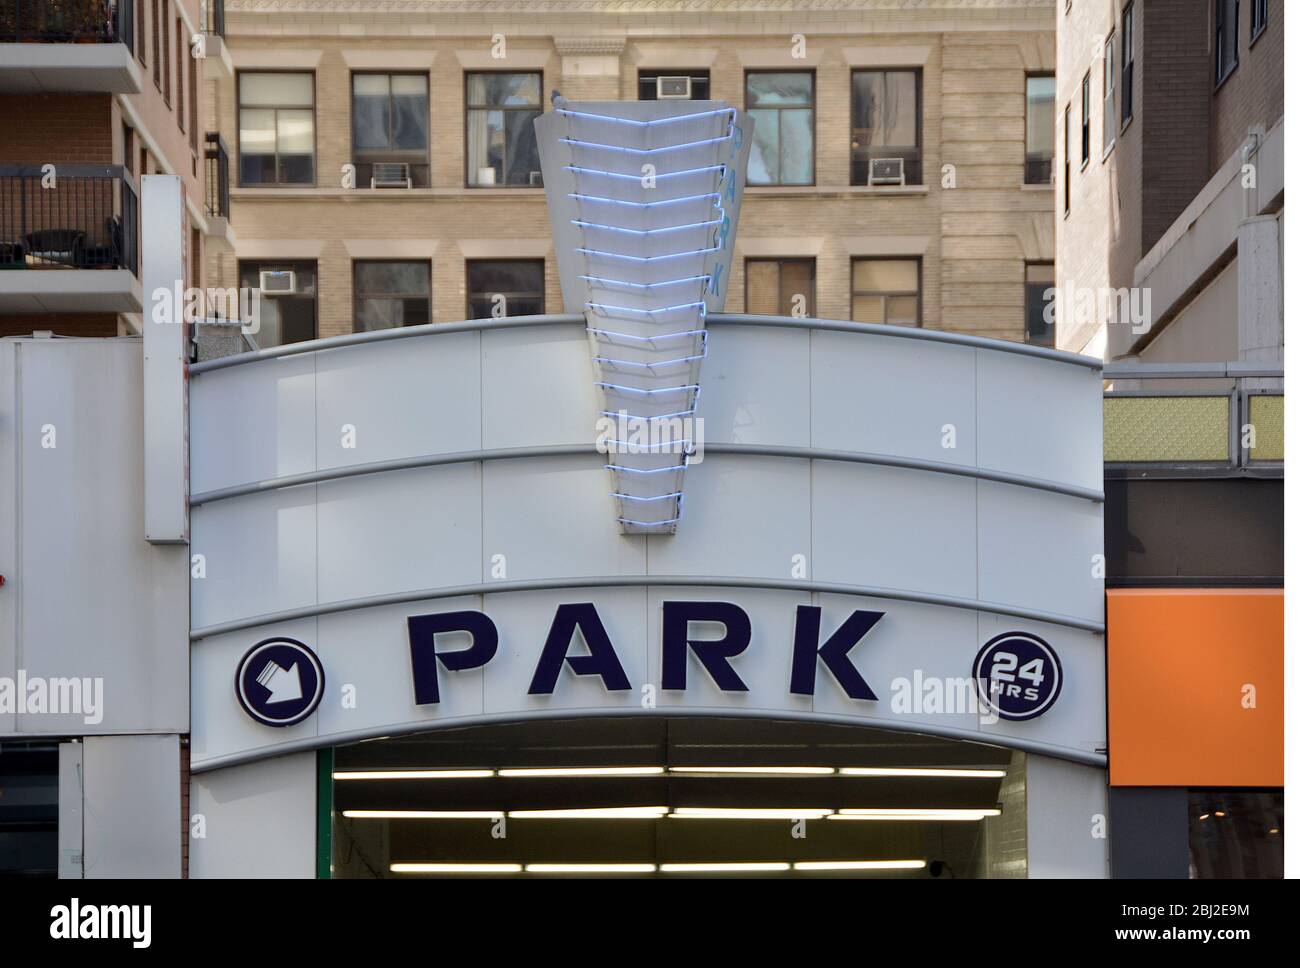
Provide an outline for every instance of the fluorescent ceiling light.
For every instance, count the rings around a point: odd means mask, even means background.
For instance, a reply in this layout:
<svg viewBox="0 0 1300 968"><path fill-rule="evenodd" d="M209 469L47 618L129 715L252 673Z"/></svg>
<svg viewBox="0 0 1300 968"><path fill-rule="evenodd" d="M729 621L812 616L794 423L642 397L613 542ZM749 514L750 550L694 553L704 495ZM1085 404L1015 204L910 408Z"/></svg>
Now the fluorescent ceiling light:
<svg viewBox="0 0 1300 968"><path fill-rule="evenodd" d="M834 812L828 808L729 808L701 807L678 807L671 813L673 817L689 819L744 819L757 820L764 819L785 820L808 819L821 819Z"/></svg>
<svg viewBox="0 0 1300 968"><path fill-rule="evenodd" d="M660 766L627 766L625 767L569 767L547 768L510 768L497 771L500 777L584 777L661 775L666 771Z"/></svg>
<svg viewBox="0 0 1300 968"><path fill-rule="evenodd" d="M1007 771L997 769L901 768L864 767L840 767L839 774L847 776L912 777L990 778L1004 778Z"/></svg>
<svg viewBox="0 0 1300 968"><path fill-rule="evenodd" d="M789 871L791 864L783 862L739 862L737 863L669 863L660 865L659 870L665 873L728 872Z"/></svg>
<svg viewBox="0 0 1300 968"><path fill-rule="evenodd" d="M920 821L976 821L1001 814L1000 809L924 808L909 809L889 808L846 808L827 818L834 820Z"/></svg>
<svg viewBox="0 0 1300 968"><path fill-rule="evenodd" d="M560 809L513 810L508 813L509 819L656 819L666 814L670 808L664 806L636 806L632 807L603 807Z"/></svg>
<svg viewBox="0 0 1300 968"><path fill-rule="evenodd" d="M525 871L531 873L653 873L657 869L654 863L538 863L525 865Z"/></svg>
<svg viewBox="0 0 1300 968"><path fill-rule="evenodd" d="M389 871L396 873L517 873L523 870L522 864L513 863L392 863Z"/></svg>
<svg viewBox="0 0 1300 968"><path fill-rule="evenodd" d="M673 773L702 774L777 775L829 775L835 772L834 767L792 766L675 766L668 769Z"/></svg>
<svg viewBox="0 0 1300 968"><path fill-rule="evenodd" d="M445 770L386 770L364 771L339 771L333 773L333 779L338 780L406 780L486 778L494 776L494 771L489 769L449 769Z"/></svg>
<svg viewBox="0 0 1300 968"><path fill-rule="evenodd" d="M926 860L861 860L859 861L833 861L795 862L793 868L797 871L875 870L921 869L926 867Z"/></svg>
<svg viewBox="0 0 1300 968"><path fill-rule="evenodd" d="M498 819L505 816L505 812L500 810L467 811L445 810L344 810L342 813L345 818L353 819Z"/></svg>

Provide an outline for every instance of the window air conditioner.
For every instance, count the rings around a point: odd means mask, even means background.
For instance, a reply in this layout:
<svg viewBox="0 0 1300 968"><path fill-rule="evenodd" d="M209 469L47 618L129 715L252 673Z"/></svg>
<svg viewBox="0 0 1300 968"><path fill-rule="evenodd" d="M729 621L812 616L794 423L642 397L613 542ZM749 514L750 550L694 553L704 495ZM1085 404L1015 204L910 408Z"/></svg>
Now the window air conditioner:
<svg viewBox="0 0 1300 968"><path fill-rule="evenodd" d="M904 160L900 158L874 158L870 160L868 178L868 185L905 185Z"/></svg>
<svg viewBox="0 0 1300 968"><path fill-rule="evenodd" d="M657 81L657 99L691 99L691 81L689 76L658 76Z"/></svg>
<svg viewBox="0 0 1300 968"><path fill-rule="evenodd" d="M382 162L373 164L372 169L371 188L404 188L408 189L412 187L409 164L397 162Z"/></svg>
<svg viewBox="0 0 1300 968"><path fill-rule="evenodd" d="M291 295L297 292L295 271L290 270L262 270L259 274L259 287L262 294L268 296Z"/></svg>

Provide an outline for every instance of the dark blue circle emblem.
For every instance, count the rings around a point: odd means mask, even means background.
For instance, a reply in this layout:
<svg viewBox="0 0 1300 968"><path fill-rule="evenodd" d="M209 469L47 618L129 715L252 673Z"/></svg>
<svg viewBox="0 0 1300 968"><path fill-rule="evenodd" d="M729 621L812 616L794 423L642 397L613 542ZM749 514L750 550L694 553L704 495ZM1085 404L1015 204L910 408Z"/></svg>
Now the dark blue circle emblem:
<svg viewBox="0 0 1300 968"><path fill-rule="evenodd" d="M267 726L280 727L292 726L304 720L318 707L324 692L325 677L322 665L313 651L303 643L289 638L277 637L260 641L246 653L237 666L235 678L235 689L240 704L252 719Z"/></svg>
<svg viewBox="0 0 1300 968"><path fill-rule="evenodd" d="M973 673L981 701L1005 720L1022 721L1039 717L1054 704L1060 692L1062 681L1062 667L1056 652L1042 639L1026 632L1008 632L995 637L985 644L976 656Z"/></svg>

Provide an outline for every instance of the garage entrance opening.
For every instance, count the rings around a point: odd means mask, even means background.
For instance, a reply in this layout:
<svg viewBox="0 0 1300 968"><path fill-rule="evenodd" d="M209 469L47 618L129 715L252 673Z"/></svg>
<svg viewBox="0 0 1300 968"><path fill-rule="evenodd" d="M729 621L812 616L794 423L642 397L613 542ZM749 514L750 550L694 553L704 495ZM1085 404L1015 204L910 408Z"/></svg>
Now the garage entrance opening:
<svg viewBox="0 0 1300 968"><path fill-rule="evenodd" d="M993 746L869 728L750 719L648 718L533 722L444 730L342 746L322 755L321 875L340 878L640 876L885 877L954 878L1024 876L1027 863L1024 754Z"/></svg>

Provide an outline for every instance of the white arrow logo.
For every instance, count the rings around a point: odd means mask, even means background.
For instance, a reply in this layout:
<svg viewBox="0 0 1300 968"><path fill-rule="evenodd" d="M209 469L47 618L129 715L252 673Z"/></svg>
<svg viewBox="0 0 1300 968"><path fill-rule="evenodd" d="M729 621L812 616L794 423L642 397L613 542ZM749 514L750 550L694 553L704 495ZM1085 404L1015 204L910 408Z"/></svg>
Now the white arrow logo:
<svg viewBox="0 0 1300 968"><path fill-rule="evenodd" d="M301 676L296 661L287 669L281 667L272 659L258 675L256 681L272 693L265 703L273 704L300 700L303 696Z"/></svg>

